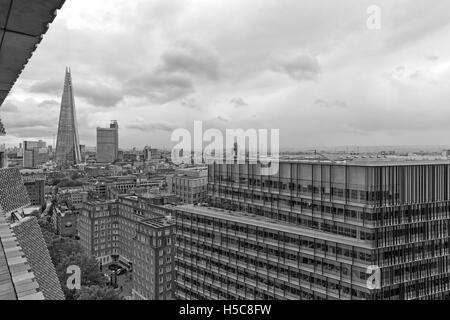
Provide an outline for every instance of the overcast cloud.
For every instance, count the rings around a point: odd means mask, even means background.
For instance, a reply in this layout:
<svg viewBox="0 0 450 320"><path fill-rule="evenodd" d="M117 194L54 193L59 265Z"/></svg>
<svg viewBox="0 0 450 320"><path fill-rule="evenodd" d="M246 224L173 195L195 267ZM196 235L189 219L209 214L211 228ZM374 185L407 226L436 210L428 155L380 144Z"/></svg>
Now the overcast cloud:
<svg viewBox="0 0 450 320"><path fill-rule="evenodd" d="M170 132L179 127L192 128L194 120L205 120L205 127L230 128L280 128L282 147L368 145L448 144L450 133L450 40L450 2L446 0L427 1L423 0L370 1L362 0L221 0L212 1L191 0L68 0L61 10L0 111L9 135L1 139L9 143L15 143L27 138L44 139L51 143L57 130L65 67L70 66L72 70L81 142L91 147L95 145L95 127L108 125L110 120L119 119L121 147L170 146ZM382 10L381 30L371 31L366 28L367 6L378 4Z"/></svg>

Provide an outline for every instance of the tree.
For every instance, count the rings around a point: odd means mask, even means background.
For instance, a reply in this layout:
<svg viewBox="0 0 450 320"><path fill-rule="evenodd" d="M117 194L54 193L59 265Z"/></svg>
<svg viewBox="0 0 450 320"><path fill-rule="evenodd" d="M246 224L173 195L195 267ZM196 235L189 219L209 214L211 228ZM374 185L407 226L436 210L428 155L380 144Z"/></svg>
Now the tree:
<svg viewBox="0 0 450 320"><path fill-rule="evenodd" d="M56 240L60 238L60 236L56 235L54 231L53 225L49 222L49 217L44 217L40 219L39 218L38 222L40 226L42 234L46 243L48 249L49 249L51 255L50 247L53 243Z"/></svg>
<svg viewBox="0 0 450 320"><path fill-rule="evenodd" d="M47 244L50 255L58 276L63 291L67 300L122 300L116 290L108 287L107 279L100 270L100 266L97 260L93 257L88 255L77 241L71 238L62 237L55 234L52 225L48 219L40 219L39 224ZM74 265L80 267L81 271L81 290L69 290L66 285L68 277L71 276L67 272L68 267Z"/></svg>
<svg viewBox="0 0 450 320"><path fill-rule="evenodd" d="M57 184L58 189L59 188L68 187L79 187L83 185L83 183L79 181L74 181L70 179L66 179Z"/></svg>
<svg viewBox="0 0 450 320"><path fill-rule="evenodd" d="M75 300L79 292L73 290L69 290L66 286L67 279L71 275L67 273L67 267L74 265L80 267L81 271L81 285L87 287L94 286L105 287L107 284L107 279L100 271L98 261L93 257L86 254L80 244L75 239L58 237L54 239L52 243L49 247L51 257L56 269L57 274L67 300Z"/></svg>
<svg viewBox="0 0 450 320"><path fill-rule="evenodd" d="M81 287L83 288L78 292L76 296L76 300L124 300L120 296L117 290L111 288L107 288L96 286L89 286L85 287Z"/></svg>

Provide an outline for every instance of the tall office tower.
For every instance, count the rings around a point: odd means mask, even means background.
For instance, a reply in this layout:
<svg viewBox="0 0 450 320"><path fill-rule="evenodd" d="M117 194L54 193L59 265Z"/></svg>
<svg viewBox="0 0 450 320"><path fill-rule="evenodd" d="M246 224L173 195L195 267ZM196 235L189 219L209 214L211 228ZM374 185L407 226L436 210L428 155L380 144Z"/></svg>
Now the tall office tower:
<svg viewBox="0 0 450 320"><path fill-rule="evenodd" d="M97 128L97 162L102 163L112 163L118 159L118 146L119 142L118 135L118 122L114 120L111 123L109 128Z"/></svg>
<svg viewBox="0 0 450 320"><path fill-rule="evenodd" d="M312 161L282 161L277 176L262 175L260 165L210 165L208 175L208 194L212 207L190 206L174 208L177 228L177 296L181 298L212 299L355 299L450 299L450 262L449 241L450 219L450 161L429 161L357 160L336 162ZM373 271L371 266L377 266L379 273Z"/></svg>
<svg viewBox="0 0 450 320"><path fill-rule="evenodd" d="M59 164L66 165L73 165L81 162L81 158L80 143L78 131L78 127L75 106L74 95L72 83L71 72L67 67L66 71L64 89L61 106L57 139L56 152L56 160Z"/></svg>

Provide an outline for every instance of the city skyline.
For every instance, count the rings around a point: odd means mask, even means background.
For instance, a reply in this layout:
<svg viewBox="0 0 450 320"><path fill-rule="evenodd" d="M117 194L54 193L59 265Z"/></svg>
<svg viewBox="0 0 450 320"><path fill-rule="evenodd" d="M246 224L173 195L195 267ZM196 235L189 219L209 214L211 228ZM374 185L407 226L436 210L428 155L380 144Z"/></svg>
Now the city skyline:
<svg viewBox="0 0 450 320"><path fill-rule="evenodd" d="M368 1L312 4L300 1L234 2L207 4L196 1L140 1L129 3L119 0L110 2L90 1L93 14L85 13L86 3L81 1L67 3L55 20L39 50L31 60L2 109L2 119L9 132L1 141L9 144L31 138L43 139L50 144L56 131L54 117L61 85L56 72L49 75L48 68L57 71L70 64L77 75L77 99L80 121L80 139L88 146L95 146L95 129L111 119L119 119L122 124L121 144L124 148L149 145L170 147L170 132L180 127L189 129L194 120L203 120L209 127L280 128L281 149L307 146L378 145L439 144L445 144L450 129L446 125L448 97L446 81L450 74L450 46L440 39L448 32L449 5L439 1L432 7L410 1L391 3L381 0L382 21L381 30L368 30L366 25ZM214 31L202 27L215 22Z"/></svg>
<svg viewBox="0 0 450 320"><path fill-rule="evenodd" d="M132 301L167 301L174 306L160 306L167 317L277 316L280 310L293 314L282 301L292 302L334 300L450 300L450 150L448 118L450 67L450 45L443 40L450 31L450 3L439 0L430 5L416 0L378 1L245 0L213 1L191 0L76 0L0 0L0 300Z"/></svg>

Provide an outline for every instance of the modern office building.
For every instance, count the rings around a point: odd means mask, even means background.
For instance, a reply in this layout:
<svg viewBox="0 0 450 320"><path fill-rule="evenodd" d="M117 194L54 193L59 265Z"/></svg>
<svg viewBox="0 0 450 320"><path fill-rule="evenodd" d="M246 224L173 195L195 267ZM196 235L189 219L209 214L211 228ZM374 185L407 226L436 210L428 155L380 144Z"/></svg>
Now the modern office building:
<svg viewBox="0 0 450 320"><path fill-rule="evenodd" d="M346 299L450 299L449 239L450 161L433 161L355 160L338 162L326 161L293 161L281 162L278 174L271 176L261 175L261 165L210 165L208 173L208 195L213 208L191 207L176 209L178 254L176 260L179 271L177 296L184 298L215 299L219 298ZM379 282L373 286L366 283L372 273L370 266L377 266L380 273Z"/></svg>
<svg viewBox="0 0 450 320"><path fill-rule="evenodd" d="M111 121L109 128L97 128L97 163L110 163L115 162L118 158L119 139L118 132L119 129L117 121Z"/></svg>
<svg viewBox="0 0 450 320"><path fill-rule="evenodd" d="M173 193L180 197L181 201L186 204L190 204L199 203L206 201L207 197L207 187L208 183L207 168L193 168L187 169L178 170L174 175L170 175L166 177L168 192Z"/></svg>
<svg viewBox="0 0 450 320"><path fill-rule="evenodd" d="M153 148L146 146L143 151L144 161L159 160L161 160L163 157L163 153L161 150L154 148Z"/></svg>
<svg viewBox="0 0 450 320"><path fill-rule="evenodd" d="M79 138L77 118L76 114L74 92L73 88L71 72L69 68L67 68L65 77L64 90L62 98L59 122L56 149L56 162L64 166L68 166L80 163L81 161L80 139Z"/></svg>
<svg viewBox="0 0 450 320"><path fill-rule="evenodd" d="M174 280L175 276L174 259L175 221L160 214L154 214L154 216L137 222L136 235L134 239L133 258L133 287L132 292L134 300L170 300L174 298Z"/></svg>

